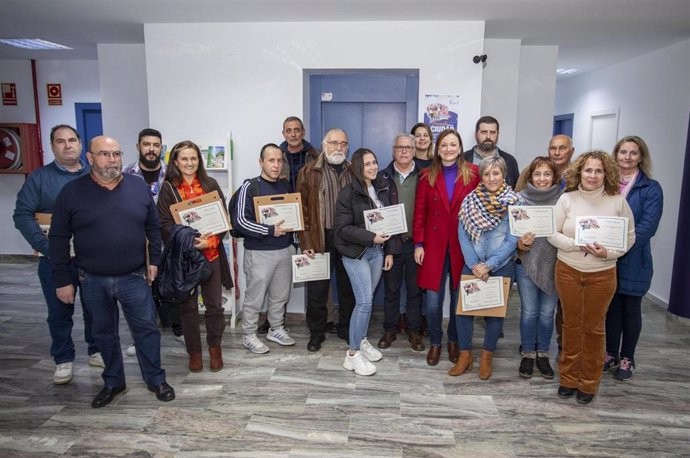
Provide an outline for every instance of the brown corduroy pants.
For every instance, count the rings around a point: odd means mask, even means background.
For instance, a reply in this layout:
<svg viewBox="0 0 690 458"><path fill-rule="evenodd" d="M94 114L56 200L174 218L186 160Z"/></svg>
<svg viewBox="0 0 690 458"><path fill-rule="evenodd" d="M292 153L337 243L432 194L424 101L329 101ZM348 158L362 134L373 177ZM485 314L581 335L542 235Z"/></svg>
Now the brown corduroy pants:
<svg viewBox="0 0 690 458"><path fill-rule="evenodd" d="M615 267L600 272L581 272L558 260L555 270L556 287L562 305L563 317L563 347L560 358L560 386L575 388L584 393L596 394L601 379L605 353L605 322L607 310L617 286L616 271Z"/></svg>

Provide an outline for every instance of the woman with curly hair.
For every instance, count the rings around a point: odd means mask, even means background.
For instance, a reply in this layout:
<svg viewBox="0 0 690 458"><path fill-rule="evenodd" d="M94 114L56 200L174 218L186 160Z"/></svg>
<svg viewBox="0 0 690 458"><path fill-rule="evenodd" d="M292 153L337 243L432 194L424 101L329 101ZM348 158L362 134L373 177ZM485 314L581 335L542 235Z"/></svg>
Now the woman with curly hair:
<svg viewBox="0 0 690 458"><path fill-rule="evenodd" d="M631 247L635 240L635 226L631 209L619 190L620 177L618 168L610 155L602 151L590 151L580 156L566 173L566 186L554 209L556 234L547 240L557 248L557 260L555 270L555 281L563 312L563 347L560 360L560 384L557 396L568 399L577 393L577 403L586 404L591 402L598 390L604 364L605 344L604 328L607 309L616 289L616 260L626 252L606 248L597 242L581 246L575 244L576 219L581 216L622 217L628 219L627 246Z"/></svg>

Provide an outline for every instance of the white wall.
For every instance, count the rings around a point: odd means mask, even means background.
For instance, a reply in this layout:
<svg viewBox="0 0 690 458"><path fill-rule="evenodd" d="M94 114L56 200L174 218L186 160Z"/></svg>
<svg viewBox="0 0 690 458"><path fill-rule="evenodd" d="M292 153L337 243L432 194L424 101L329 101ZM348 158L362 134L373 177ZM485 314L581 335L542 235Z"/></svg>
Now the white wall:
<svg viewBox="0 0 690 458"><path fill-rule="evenodd" d="M583 152L589 143L590 127L590 117L593 112L613 108L620 108L618 136L640 135L648 143L654 166L654 178L660 182L664 191L664 212L658 232L652 242L655 270L650 293L664 303L668 303L674 252L688 118L690 107L690 40L688 40L612 66L558 83L556 102L556 114L574 113L574 143L578 152Z"/></svg>
<svg viewBox="0 0 690 458"><path fill-rule="evenodd" d="M156 126L149 126L149 112L146 70L145 48L144 44L98 44L98 62L101 90L101 104L103 116L103 133L119 140L121 149L124 153L123 164L125 165L138 159L138 155L135 146L137 142L137 135L142 129ZM166 132L162 131L166 143ZM174 99L177 94L169 98Z"/></svg>
<svg viewBox="0 0 690 458"><path fill-rule="evenodd" d="M516 149L518 98L518 90L520 67L521 39L485 39L484 44L484 52L487 56L487 61L483 70L481 106L481 115L489 115L495 117L500 122L500 129L498 145L502 149L512 154ZM465 141L467 149L476 142L473 135Z"/></svg>
<svg viewBox="0 0 690 458"><path fill-rule="evenodd" d="M527 166L535 156L547 154L549 141L552 136L556 85L556 75L558 52L558 46L522 46L520 54L520 71L518 89L517 131L517 144L514 154L521 169Z"/></svg>
<svg viewBox="0 0 690 458"><path fill-rule="evenodd" d="M97 61L73 61L36 61L38 95L41 124L42 145L44 153L44 164L54 160L50 147L49 134L53 125L65 123L76 126L74 103L100 102ZM0 81L5 82L13 82L17 84L18 105L14 107L8 106L0 106L0 122L36 123L31 68L31 61L15 61L2 61L0 68ZM16 197L24 181L24 175L0 175L0 221L6 221L0 228L4 236L0 238L0 254L28 254L32 252L28 244L14 228L12 218ZM63 106L48 106L46 83L60 83L62 87Z"/></svg>
<svg viewBox="0 0 690 458"><path fill-rule="evenodd" d="M164 132L170 145L180 140L190 139L202 144L224 144L226 132L232 130L235 143L234 181L237 186L241 179L258 175L258 153L261 146L270 141L281 141L282 120L289 115L303 116L303 70L308 69L381 69L420 68L420 111L424 105L424 94L460 95L459 129L464 138L473 138L474 123L480 114L482 76L481 67L472 63L472 57L483 50L484 22L380 22L181 24L145 24L146 59L151 123ZM430 45L409 30L433 30L434 44ZM296 300L289 305L289 311L303 311L303 301ZM215 177L224 185L223 176L216 173ZM315 144L321 139L310 138Z"/></svg>

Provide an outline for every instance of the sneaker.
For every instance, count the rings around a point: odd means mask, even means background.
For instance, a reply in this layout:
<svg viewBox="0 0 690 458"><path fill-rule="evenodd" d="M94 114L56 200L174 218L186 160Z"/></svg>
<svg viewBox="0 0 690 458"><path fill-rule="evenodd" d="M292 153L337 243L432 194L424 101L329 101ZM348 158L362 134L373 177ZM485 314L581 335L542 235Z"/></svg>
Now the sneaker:
<svg viewBox="0 0 690 458"><path fill-rule="evenodd" d="M176 335L175 333L174 338L175 340L183 344L185 344L184 334Z"/></svg>
<svg viewBox="0 0 690 458"><path fill-rule="evenodd" d="M527 379L532 377L533 373L534 366L535 360L533 357L524 356L521 361L519 368L519 375L523 378Z"/></svg>
<svg viewBox="0 0 690 458"><path fill-rule="evenodd" d="M89 360L88 363L90 366L97 367L105 368L105 364L102 357L100 351L89 356Z"/></svg>
<svg viewBox="0 0 690 458"><path fill-rule="evenodd" d="M65 363L57 364L54 374L54 384L67 384L72 380L73 376L73 362L67 362Z"/></svg>
<svg viewBox="0 0 690 458"><path fill-rule="evenodd" d="M373 362L378 361L382 359L382 353L376 349L370 344L366 338L363 338L360 344L360 351L365 358L369 361ZM368 373L364 375L369 375Z"/></svg>
<svg viewBox="0 0 690 458"><path fill-rule="evenodd" d="M607 354L604 361L604 364L602 372L605 373L617 368L619 365L619 359L611 355Z"/></svg>
<svg viewBox="0 0 690 458"><path fill-rule="evenodd" d="M135 345L133 342L128 348L125 353L129 356L135 356L136 354L136 350Z"/></svg>
<svg viewBox="0 0 690 458"><path fill-rule="evenodd" d="M343 367L348 370L353 371L358 375L366 376L373 375L376 371L376 367L368 359L364 357L361 350L355 353L354 355L350 355L348 350L346 352L345 361L344 359Z"/></svg>
<svg viewBox="0 0 690 458"><path fill-rule="evenodd" d="M536 366L540 373L542 377L549 380L554 378L555 374L550 364L548 356L543 356L538 354L536 361Z"/></svg>
<svg viewBox="0 0 690 458"><path fill-rule="evenodd" d="M283 346L291 346L295 344L295 339L291 338L285 329L282 326L276 329L270 329L267 335L267 340L277 343Z"/></svg>
<svg viewBox="0 0 690 458"><path fill-rule="evenodd" d="M250 335L244 335L242 341L244 346L252 352L256 354L262 354L266 353L270 351L269 347L264 344L257 336L255 333Z"/></svg>
<svg viewBox="0 0 690 458"><path fill-rule="evenodd" d="M631 379L635 371L634 365L630 359L625 357L620 360L620 364L614 375L615 378L621 381L627 381Z"/></svg>

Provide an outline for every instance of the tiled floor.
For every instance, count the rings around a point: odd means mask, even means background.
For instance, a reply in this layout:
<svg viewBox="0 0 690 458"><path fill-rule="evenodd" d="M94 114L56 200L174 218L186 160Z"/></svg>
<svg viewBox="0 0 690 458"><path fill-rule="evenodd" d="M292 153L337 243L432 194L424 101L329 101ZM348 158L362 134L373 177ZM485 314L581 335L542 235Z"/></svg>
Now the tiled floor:
<svg viewBox="0 0 690 458"><path fill-rule="evenodd" d="M242 347L240 330L227 330L223 345L225 369L219 372L188 373L186 352L167 329L163 331L162 354L169 381L176 389L177 400L165 404L158 402L142 383L135 357L125 357L128 391L105 409L92 409L89 402L102 386L99 369L88 367L80 315L74 325L78 352L73 383L53 386L46 313L33 262L0 263L0 456L311 456L447 456L556 456L579 455L602 456L690 456L690 327L667 318L666 311L646 303L644 307L644 327L637 354L638 370L630 383L618 382L605 373L600 392L591 405L582 407L573 400L560 400L556 395L558 378L548 382L537 376L527 381L518 377L518 304L514 293L504 334L494 358L494 374L488 382L479 381L476 370L457 378L449 377L445 350L441 364L432 368L425 364L425 353L412 352L401 335L378 365L377 375L359 378L341 367L346 345L330 334L320 353L306 352L308 334L302 316L289 316L288 325L298 345L287 349L268 342L271 353L255 356ZM378 309L369 329L373 343L380 337L381 317ZM125 324L121 328L123 351L131 341ZM484 333L479 325L475 332L475 346L479 349Z"/></svg>

